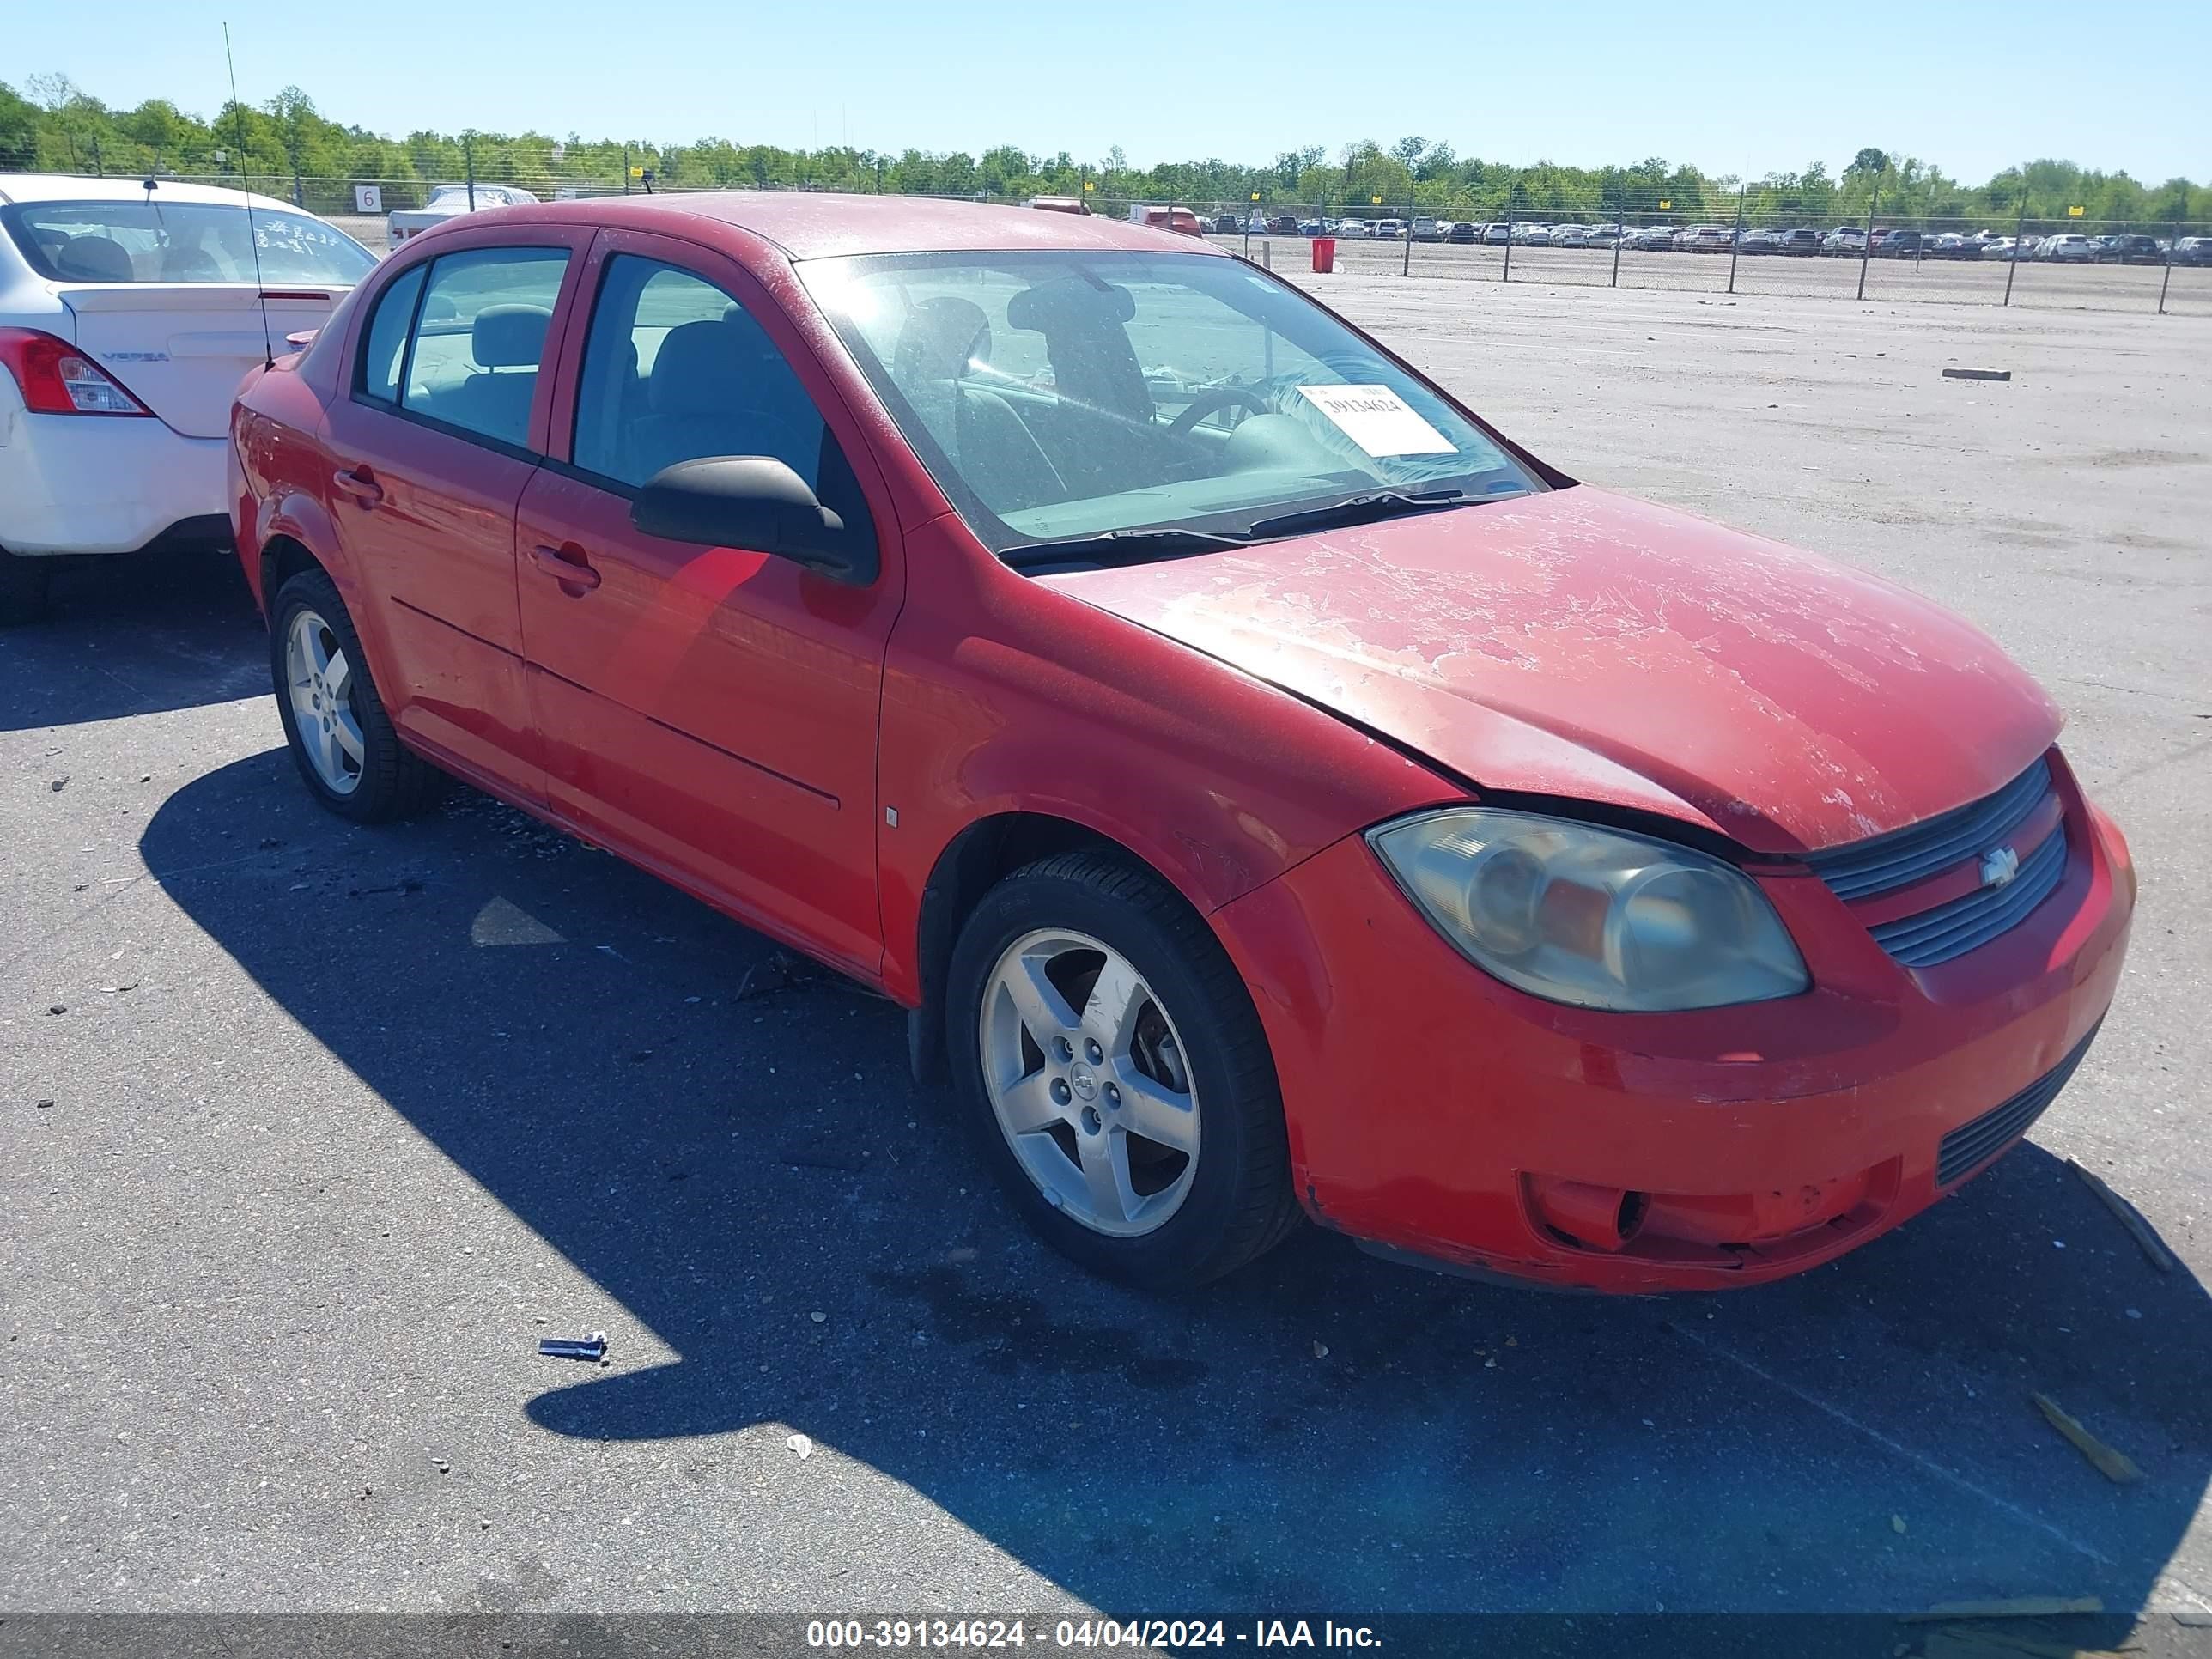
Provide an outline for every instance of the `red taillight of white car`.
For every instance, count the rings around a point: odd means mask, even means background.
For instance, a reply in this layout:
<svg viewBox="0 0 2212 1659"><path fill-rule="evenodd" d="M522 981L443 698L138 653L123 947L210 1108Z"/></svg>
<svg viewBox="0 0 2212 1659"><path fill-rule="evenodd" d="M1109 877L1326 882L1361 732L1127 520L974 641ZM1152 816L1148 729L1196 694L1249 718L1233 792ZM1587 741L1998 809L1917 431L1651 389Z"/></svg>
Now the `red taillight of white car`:
<svg viewBox="0 0 2212 1659"><path fill-rule="evenodd" d="M70 343L40 331L0 326L0 363L12 374L30 413L149 417L152 413L117 380Z"/></svg>

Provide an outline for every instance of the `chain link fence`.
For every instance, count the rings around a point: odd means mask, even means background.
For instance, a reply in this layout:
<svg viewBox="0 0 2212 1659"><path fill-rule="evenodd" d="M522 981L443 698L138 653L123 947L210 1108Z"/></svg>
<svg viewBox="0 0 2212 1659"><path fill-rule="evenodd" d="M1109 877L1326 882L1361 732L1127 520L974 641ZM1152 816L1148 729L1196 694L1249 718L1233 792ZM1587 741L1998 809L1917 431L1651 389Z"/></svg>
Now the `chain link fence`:
<svg viewBox="0 0 2212 1659"><path fill-rule="evenodd" d="M1751 208L1752 191L1693 204L1619 191L1576 214L1530 210L1509 191L1492 204L1461 204L1468 217L1436 217L1416 204L1129 199L1084 185L1080 202L1094 212L1121 220L1164 208L1211 239L1271 267L1316 271L1322 238L1334 241L1333 269L1346 274L1897 301L2106 309L2161 314L2212 314L2212 220L2143 222L2088 220L2064 204L2021 201L2008 219L1941 218L1875 193L1869 208L1849 218ZM670 155L641 148L589 163L477 150L459 146L461 166L451 179L179 174L190 182L255 188L331 219L377 252L388 251L388 215L417 210L439 188L483 189L485 205L501 187L519 187L544 200L659 191ZM847 189L881 188L882 171L864 168L830 182ZM1030 198L979 191L936 198L1016 204ZM744 190L757 183L715 178L706 188Z"/></svg>
<svg viewBox="0 0 2212 1659"><path fill-rule="evenodd" d="M1906 301L2138 311L2152 313L2212 315L2212 221L2156 226L2020 212L2000 222L1877 211L1846 222L1781 212L1686 216L1656 205L1617 220L1513 217L1449 221L1407 216L1346 218L1315 207L1269 207L1263 220L1227 212L1210 225L1213 239L1271 265L1311 268L1313 243L1329 236L1336 271L1413 277L1690 291L1702 294L1797 295L1881 302Z"/></svg>

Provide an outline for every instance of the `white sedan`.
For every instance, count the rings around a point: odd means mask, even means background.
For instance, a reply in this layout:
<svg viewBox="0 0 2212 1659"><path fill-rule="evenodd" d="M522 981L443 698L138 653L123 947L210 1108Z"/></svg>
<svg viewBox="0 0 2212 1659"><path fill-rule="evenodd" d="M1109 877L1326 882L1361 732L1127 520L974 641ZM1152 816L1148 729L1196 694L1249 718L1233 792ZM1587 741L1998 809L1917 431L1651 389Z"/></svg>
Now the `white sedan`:
<svg viewBox="0 0 2212 1659"><path fill-rule="evenodd" d="M388 215L386 228L389 244L394 249L412 237L454 218L476 210L534 204L540 198L529 191L514 185L452 184L436 186L422 208L395 210Z"/></svg>
<svg viewBox="0 0 2212 1659"><path fill-rule="evenodd" d="M21 620L40 611L57 556L228 545L228 421L234 389L250 368L289 350L288 334L319 328L340 298L375 264L374 255L326 222L270 198L172 182L0 173L0 620Z"/></svg>

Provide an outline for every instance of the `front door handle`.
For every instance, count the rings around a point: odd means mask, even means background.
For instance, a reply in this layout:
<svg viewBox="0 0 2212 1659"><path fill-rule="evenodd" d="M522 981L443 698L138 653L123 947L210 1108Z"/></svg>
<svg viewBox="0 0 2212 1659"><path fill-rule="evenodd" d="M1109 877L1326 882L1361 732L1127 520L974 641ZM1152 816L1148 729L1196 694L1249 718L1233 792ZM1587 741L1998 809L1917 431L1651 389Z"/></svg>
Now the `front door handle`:
<svg viewBox="0 0 2212 1659"><path fill-rule="evenodd" d="M333 475L332 484L338 491L351 497L364 509L374 507L383 499L383 491L367 466L352 468L340 468Z"/></svg>
<svg viewBox="0 0 2212 1659"><path fill-rule="evenodd" d="M532 549L532 562L542 573L554 577L571 597L578 597L600 586L601 574L591 566L582 550L571 544L560 548L542 544Z"/></svg>

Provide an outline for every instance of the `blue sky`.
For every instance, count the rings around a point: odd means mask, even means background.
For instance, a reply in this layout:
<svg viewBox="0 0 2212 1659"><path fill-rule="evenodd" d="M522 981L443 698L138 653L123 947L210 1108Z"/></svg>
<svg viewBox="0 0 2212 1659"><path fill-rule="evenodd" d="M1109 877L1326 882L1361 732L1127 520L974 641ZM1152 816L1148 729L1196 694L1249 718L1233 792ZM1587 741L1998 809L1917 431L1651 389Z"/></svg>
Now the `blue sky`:
<svg viewBox="0 0 2212 1659"><path fill-rule="evenodd" d="M241 95L255 103L295 82L330 116L397 134L416 128L541 131L673 142L698 138L978 151L1000 143L1091 161L1118 143L1134 163L1209 156L1263 161L1285 148L1417 133L1490 160L1591 164L1653 155L1753 176L1819 160L1838 170L1863 144L1922 156L1972 182L2019 160L2052 155L2155 183L2177 173L2212 179L2212 4L1869 0L1857 5L1725 4L1682 9L1613 0L1547 5L1420 0L1396 5L1304 0L1193 5L1183 0L1056 6L1033 0L845 0L766 6L671 0L627 7L552 0L530 8L387 0L368 6L106 0L90 8L18 2L0 40L0 80L59 70L112 105L166 94L186 110L211 113L227 93L220 23L230 21Z"/></svg>

